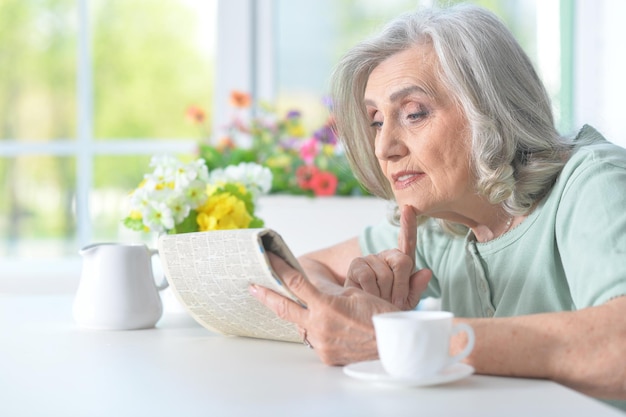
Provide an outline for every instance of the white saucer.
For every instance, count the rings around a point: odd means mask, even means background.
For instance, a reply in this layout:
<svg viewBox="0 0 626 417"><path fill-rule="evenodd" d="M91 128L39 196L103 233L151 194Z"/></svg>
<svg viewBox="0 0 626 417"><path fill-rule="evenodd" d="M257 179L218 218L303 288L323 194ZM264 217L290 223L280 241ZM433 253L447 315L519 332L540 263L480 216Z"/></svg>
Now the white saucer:
<svg viewBox="0 0 626 417"><path fill-rule="evenodd" d="M343 368L344 373L349 376L354 378L372 382L402 386L409 387L419 387L443 384L459 380L473 374L474 370L472 366L462 363L456 363L446 368L437 374L425 377L411 378L397 378L388 374L383 368L380 360L366 361L348 365Z"/></svg>

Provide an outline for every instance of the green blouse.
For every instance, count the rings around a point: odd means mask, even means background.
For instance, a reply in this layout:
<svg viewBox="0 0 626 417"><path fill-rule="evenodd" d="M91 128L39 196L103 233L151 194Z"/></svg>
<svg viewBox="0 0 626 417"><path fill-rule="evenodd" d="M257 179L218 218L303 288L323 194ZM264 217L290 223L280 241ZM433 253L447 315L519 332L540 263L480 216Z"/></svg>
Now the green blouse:
<svg viewBox="0 0 626 417"><path fill-rule="evenodd" d="M459 317L503 317L546 312L569 311L602 304L613 298L626 295L626 149L609 143L593 128L585 126L576 138L587 143L578 148L564 167L551 191L525 221L497 239L484 243L477 242L471 230L465 237L455 237L445 233L434 221L430 220L419 227L416 254L417 268L429 268L434 272L429 287L421 296L441 298L441 308L452 312ZM360 244L363 254L377 253L386 249L397 247L398 227L384 221L377 225L366 228L360 236ZM625 410L626 401L605 401Z"/></svg>
<svg viewBox="0 0 626 417"><path fill-rule="evenodd" d="M551 191L525 221L497 239L484 243L477 243L471 231L464 237L454 237L445 233L432 219L418 228L417 267L432 269L433 276L428 289L423 295L441 298L442 308L462 317L500 317L544 312L574 310L601 304L615 297L626 295L626 150L608 142L593 128L585 126L577 137L591 143L580 147L568 161ZM398 227L385 221L365 229L360 238L361 251L365 254L375 253L397 246Z"/></svg>

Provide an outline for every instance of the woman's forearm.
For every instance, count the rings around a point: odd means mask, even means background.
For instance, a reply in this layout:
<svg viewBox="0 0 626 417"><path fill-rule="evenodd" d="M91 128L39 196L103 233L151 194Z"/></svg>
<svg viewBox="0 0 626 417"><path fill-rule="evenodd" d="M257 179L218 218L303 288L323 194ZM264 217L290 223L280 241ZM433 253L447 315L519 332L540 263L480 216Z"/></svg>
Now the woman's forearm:
<svg viewBox="0 0 626 417"><path fill-rule="evenodd" d="M346 275L352 260L362 255L360 249L357 238L352 238L336 245L300 256L299 261L310 281L320 288L327 287L331 288L339 286L343 287Z"/></svg>
<svg viewBox="0 0 626 417"><path fill-rule="evenodd" d="M459 319L473 326L476 336L476 344L467 362L473 365L478 373L494 375L540 378L550 379L592 396L626 400L626 297L620 297L601 306L570 312L548 313L507 318L485 319ZM453 343L453 350L460 351L465 344L460 335Z"/></svg>
<svg viewBox="0 0 626 417"><path fill-rule="evenodd" d="M299 261L305 272L308 279L319 289L326 293L334 293L339 289L343 288L343 280L327 265L318 260L305 256L301 256Z"/></svg>

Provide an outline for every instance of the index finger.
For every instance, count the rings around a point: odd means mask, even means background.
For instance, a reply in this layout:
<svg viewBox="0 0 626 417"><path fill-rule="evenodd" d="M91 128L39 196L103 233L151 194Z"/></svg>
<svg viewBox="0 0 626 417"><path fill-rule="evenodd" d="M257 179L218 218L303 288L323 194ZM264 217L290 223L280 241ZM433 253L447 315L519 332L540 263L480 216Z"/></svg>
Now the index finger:
<svg viewBox="0 0 626 417"><path fill-rule="evenodd" d="M268 252L268 256L273 269L281 279L288 291L292 293L305 307L308 299L309 300L315 299L319 293L313 284L308 279L304 273L295 269L279 256L271 252Z"/></svg>
<svg viewBox="0 0 626 417"><path fill-rule="evenodd" d="M401 208L400 227L400 232L398 238L398 249L412 260L415 266L415 256L417 236L417 217L415 211L412 206L406 205Z"/></svg>
<svg viewBox="0 0 626 417"><path fill-rule="evenodd" d="M253 283L249 288L252 295L281 318L304 327L308 315L307 308L303 305L284 295L262 286ZM290 292L294 294L298 299L305 302L315 293L314 289L305 276L290 266L282 259L278 256L268 251L268 256L273 269L281 278L283 282Z"/></svg>

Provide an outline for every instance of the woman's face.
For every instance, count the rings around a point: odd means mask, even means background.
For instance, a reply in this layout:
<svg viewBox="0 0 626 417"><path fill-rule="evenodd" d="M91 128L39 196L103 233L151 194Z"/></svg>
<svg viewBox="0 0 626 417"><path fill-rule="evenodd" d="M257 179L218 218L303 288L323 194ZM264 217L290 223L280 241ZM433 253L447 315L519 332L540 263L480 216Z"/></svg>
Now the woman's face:
<svg viewBox="0 0 626 417"><path fill-rule="evenodd" d="M436 57L429 45L424 45L401 52L385 60L372 71L367 84L364 97L371 128L376 130L375 153L383 172L390 183L398 204L414 206L420 214L452 220L458 217L456 213L463 212L465 203L475 197L471 183L468 124L460 109L454 102L436 75Z"/></svg>

